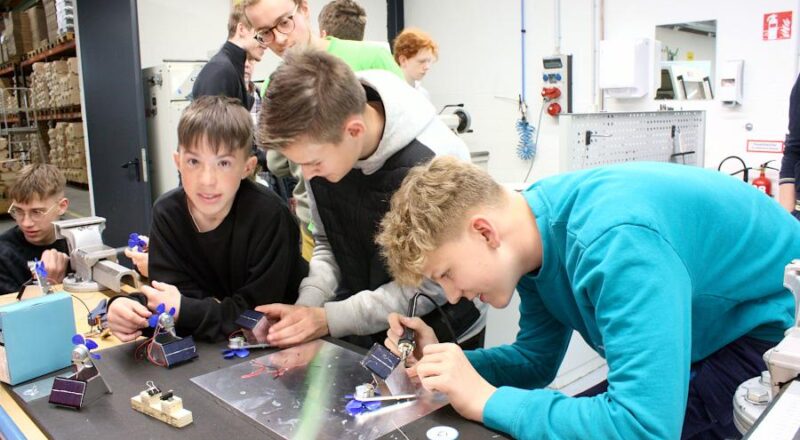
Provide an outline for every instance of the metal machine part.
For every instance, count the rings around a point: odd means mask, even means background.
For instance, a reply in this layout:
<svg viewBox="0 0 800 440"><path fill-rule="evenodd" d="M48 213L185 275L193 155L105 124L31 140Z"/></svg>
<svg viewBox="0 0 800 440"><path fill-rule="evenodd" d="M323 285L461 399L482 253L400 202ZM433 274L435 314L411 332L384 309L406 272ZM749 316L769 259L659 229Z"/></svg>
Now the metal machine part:
<svg viewBox="0 0 800 440"><path fill-rule="evenodd" d="M235 336L228 339L228 348L233 350L240 349L244 349L267 348L271 345L267 343L259 344L249 344L244 336Z"/></svg>
<svg viewBox="0 0 800 440"><path fill-rule="evenodd" d="M102 232L105 226L105 218L93 216L84 218L58 221L53 222L57 238L63 238L67 241L70 254L70 265L75 272L64 279L63 283L65 291L76 292L85 292L109 289L119 293L124 279L137 289L140 284L139 275L133 270L118 264L117 259L118 250L105 245L102 240Z"/></svg>
<svg viewBox="0 0 800 440"><path fill-rule="evenodd" d="M457 134L468 133L472 132L471 128L471 115L463 108L463 104L457 105L449 105L444 107L443 111L449 108L453 108L447 113L440 113L439 116L440 120L445 123L445 125Z"/></svg>
<svg viewBox="0 0 800 440"><path fill-rule="evenodd" d="M800 377L800 260L794 260L785 267L784 278L784 285L795 295L795 325L786 331L784 339L773 348L764 353L763 358L769 370L762 373L761 377L750 379L739 386L734 396L734 421L737 428L743 434L750 430L754 424L781 390Z"/></svg>

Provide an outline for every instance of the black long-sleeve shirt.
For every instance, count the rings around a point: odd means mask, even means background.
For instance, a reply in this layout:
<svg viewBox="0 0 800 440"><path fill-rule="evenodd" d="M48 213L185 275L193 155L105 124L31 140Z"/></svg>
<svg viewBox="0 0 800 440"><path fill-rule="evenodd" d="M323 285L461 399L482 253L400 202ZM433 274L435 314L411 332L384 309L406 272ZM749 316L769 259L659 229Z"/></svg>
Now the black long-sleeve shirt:
<svg viewBox="0 0 800 440"><path fill-rule="evenodd" d="M788 132L785 139L784 151L779 178L779 184L793 183L795 187L795 200L800 202L800 77L799 75L792 89L790 99Z"/></svg>
<svg viewBox="0 0 800 440"><path fill-rule="evenodd" d="M222 47L201 70L196 79L192 91L192 99L196 99L202 96L224 96L238 99L244 107L250 110L254 103L254 99L250 94L244 81L244 67L246 59L246 51L240 47L228 41Z"/></svg>
<svg viewBox="0 0 800 440"><path fill-rule="evenodd" d="M308 274L308 267L300 252L298 225L287 207L274 193L248 180L243 180L236 196L230 212L218 227L205 233L198 232L189 213L186 196L183 188L177 188L163 195L154 206L149 249L149 279L176 285L181 293L180 311L176 325L179 334L192 334L196 339L220 340L237 329L233 321L245 310L271 303L295 303L300 281Z"/></svg>
<svg viewBox="0 0 800 440"><path fill-rule="evenodd" d="M52 249L68 254L68 245L64 239L56 240L53 244L46 246L33 245L27 241L17 225L0 235L0 293L9 293L19 291L23 284L31 278L32 274L28 267L27 262L35 259L40 259L42 254L45 250Z"/></svg>

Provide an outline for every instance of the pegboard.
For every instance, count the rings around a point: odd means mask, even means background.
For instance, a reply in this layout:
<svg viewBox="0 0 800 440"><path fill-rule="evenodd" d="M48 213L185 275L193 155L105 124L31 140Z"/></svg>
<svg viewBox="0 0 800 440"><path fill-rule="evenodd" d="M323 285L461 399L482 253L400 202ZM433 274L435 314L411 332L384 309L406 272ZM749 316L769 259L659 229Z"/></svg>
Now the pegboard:
<svg viewBox="0 0 800 440"><path fill-rule="evenodd" d="M647 161L670 162L699 166L703 166L705 132L705 111L659 111L657 112L636 112L565 114L559 116L560 134L560 171L568 171L633 161Z"/></svg>

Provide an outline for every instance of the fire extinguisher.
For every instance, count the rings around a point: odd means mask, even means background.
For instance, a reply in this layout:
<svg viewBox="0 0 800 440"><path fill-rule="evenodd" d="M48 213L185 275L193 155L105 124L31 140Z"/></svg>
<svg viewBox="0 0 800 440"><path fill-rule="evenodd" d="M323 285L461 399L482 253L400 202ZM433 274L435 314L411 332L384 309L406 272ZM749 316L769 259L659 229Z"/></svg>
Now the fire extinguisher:
<svg viewBox="0 0 800 440"><path fill-rule="evenodd" d="M753 186L760 190L770 197L772 196L771 187L771 180L765 176L765 171L768 166L769 162L773 161L769 161L764 163L759 166L760 170L760 175L751 182Z"/></svg>

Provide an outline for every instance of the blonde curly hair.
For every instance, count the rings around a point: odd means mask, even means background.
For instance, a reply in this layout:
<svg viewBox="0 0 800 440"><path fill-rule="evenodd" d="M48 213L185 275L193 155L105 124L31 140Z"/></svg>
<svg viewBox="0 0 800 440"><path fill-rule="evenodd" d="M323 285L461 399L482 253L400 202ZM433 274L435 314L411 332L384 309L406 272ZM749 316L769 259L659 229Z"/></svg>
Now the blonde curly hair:
<svg viewBox="0 0 800 440"><path fill-rule="evenodd" d="M426 262L426 256L447 241L460 235L468 215L477 208L499 206L504 199L504 189L479 167L452 157L437 157L428 163L414 167L408 173L401 186L391 198L390 209L381 222L380 231L376 238L394 280L402 284L415 286L420 284L423 278L423 267Z"/></svg>

